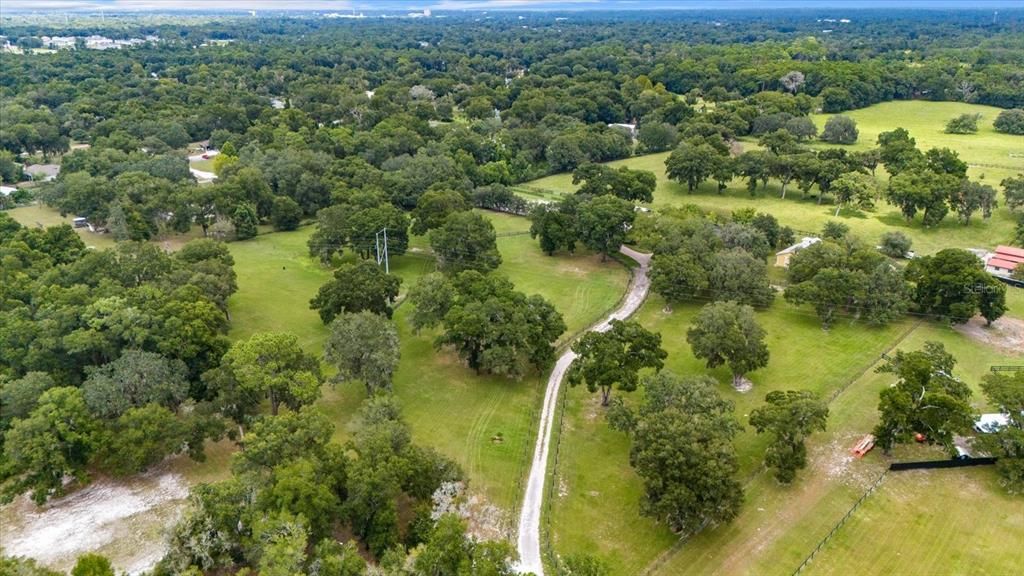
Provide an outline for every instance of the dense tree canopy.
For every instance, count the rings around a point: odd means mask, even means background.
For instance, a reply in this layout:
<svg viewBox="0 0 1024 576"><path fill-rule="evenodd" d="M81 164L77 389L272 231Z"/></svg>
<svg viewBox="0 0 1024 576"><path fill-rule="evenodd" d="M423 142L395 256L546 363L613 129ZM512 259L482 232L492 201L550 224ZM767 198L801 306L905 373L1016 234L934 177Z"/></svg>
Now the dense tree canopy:
<svg viewBox="0 0 1024 576"><path fill-rule="evenodd" d="M623 391L635 391L639 381L639 370L646 368L660 370L667 354L660 346L662 336L647 330L636 322L612 320L608 331L598 332L589 332L573 343L572 349L578 356L570 368L567 377L570 387L585 383L590 393L600 390L602 406L608 406L611 390L615 387Z"/></svg>
<svg viewBox="0 0 1024 576"><path fill-rule="evenodd" d="M894 444L910 442L916 434L923 434L928 442L941 445L953 455L953 436L969 431L973 420L970 402L971 388L953 374L956 361L939 342L927 342L923 349L911 352L897 351L893 357L876 370L881 373L892 374L898 379L894 385L881 391L879 405L880 421L874 430L879 444L888 451Z"/></svg>
<svg viewBox="0 0 1024 576"><path fill-rule="evenodd" d="M706 377L681 378L669 372L661 372L644 380L645 401L638 412L632 434L630 462L645 483L641 512L663 521L674 531L691 534L705 526L729 522L737 515L743 499L743 490L736 478L738 463L732 441L740 427L733 417L733 404L721 398L715 389L714 381Z"/></svg>

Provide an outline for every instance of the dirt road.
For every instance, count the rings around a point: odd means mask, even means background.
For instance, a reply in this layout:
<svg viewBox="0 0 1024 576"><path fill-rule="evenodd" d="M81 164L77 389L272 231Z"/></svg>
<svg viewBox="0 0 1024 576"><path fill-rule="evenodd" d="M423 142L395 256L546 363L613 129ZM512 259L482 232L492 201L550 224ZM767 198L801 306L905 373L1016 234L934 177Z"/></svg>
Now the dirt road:
<svg viewBox="0 0 1024 576"><path fill-rule="evenodd" d="M538 435L520 515L517 548L520 559L518 569L522 573L532 572L538 576L543 576L543 565L540 547L540 525L553 419L560 387L566 371L575 359L577 354L567 349L558 359L549 377L539 421ZM649 287L648 270L650 255L640 253L624 246L619 251L637 262L640 266L633 271L633 278L621 306L600 323L591 328L592 331L604 332L610 329L610 321L614 319L621 320L630 316L640 307L648 292Z"/></svg>

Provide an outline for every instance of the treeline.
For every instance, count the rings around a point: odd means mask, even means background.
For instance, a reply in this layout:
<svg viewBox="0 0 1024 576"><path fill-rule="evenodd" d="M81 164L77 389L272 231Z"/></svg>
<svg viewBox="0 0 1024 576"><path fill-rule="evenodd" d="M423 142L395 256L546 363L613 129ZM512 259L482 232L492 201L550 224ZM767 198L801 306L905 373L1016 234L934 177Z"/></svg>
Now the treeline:
<svg viewBox="0 0 1024 576"><path fill-rule="evenodd" d="M230 438L241 448L233 458L231 479L192 488L188 510L172 531L169 551L154 571L158 574L196 574L252 568L263 573L365 574L368 560L387 573L456 573L465 565L482 574L513 574L514 550L506 543L481 542L465 534L465 478L456 464L432 450L415 444L389 391L400 354L397 331L386 315L391 309L373 304L394 297L399 282L366 260L338 269L334 289L330 283L316 300L330 330L323 357L337 369L337 380L364 384L368 397L358 415L352 440L343 445L332 441L335 425L315 407L325 380L319 358L303 350L292 333L261 332L230 344L224 335L229 325L226 300L236 289L233 261L224 244L208 239L194 240L172 255L148 243L124 242L109 250L88 250L70 226L28 230L0 213L0 260L4 261L0 305L0 429L3 451L0 460L1 497L7 502L29 491L38 505L86 483L97 474L121 476L137 473L181 453L202 461L206 442ZM452 279L429 277L419 292L456 290L451 301L435 296L418 313L417 322L443 322L447 330L437 344L455 346L475 369L516 376L528 365L544 369L554 360L553 343L565 328L560 315L542 297L519 294L505 279L486 274L497 262L463 257L461 264L441 263ZM369 286L362 300L346 299L350 272L394 287ZM103 574L112 573L106 559L89 554L78 562ZM33 564L6 558L1 565L32 573ZM466 210L446 218L447 223L467 216L490 227L489 222ZM507 317L505 325L492 320L493 313Z"/></svg>
<svg viewBox="0 0 1024 576"><path fill-rule="evenodd" d="M150 244L125 242L110 250L87 250L79 236L67 225L42 229L25 229L4 214L0 214L0 258L3 262L0 292L0 399L2 410L3 451L0 466L3 499L7 501L29 490L38 504L65 491L65 476L84 484L94 471L120 476L139 472L173 454L185 452L202 460L205 439L224 433L215 401L218 393L201 376L219 365L227 349L227 300L236 289L233 260L224 245L208 240L193 241L172 256Z"/></svg>
<svg viewBox="0 0 1024 576"><path fill-rule="evenodd" d="M549 161L555 171L580 148L594 160L614 158L622 142L598 138L581 127L564 126L566 116L587 125L639 121L675 94L701 95L713 101L746 97L765 91L799 92L816 98L825 112L838 111L893 99L919 98L976 102L1010 108L1023 106L1020 74L1024 50L1015 36L1020 24L1013 11L994 24L969 15L921 18L919 14L893 17L864 12L855 23L840 25L826 35L811 17L781 14L769 19L743 14L722 14L720 25L678 14L654 19L635 15L574 17L565 23L538 16L525 28L501 16L482 22L454 15L442 21L339 22L259 18L256 22L238 20L144 31L161 34L162 42L122 51L64 51L51 55L9 55L3 80L5 129L0 147L15 152L63 152L70 141L127 143L157 151L208 138L215 129L239 134L275 113L268 103L275 97L308 115L315 125L355 127L367 131L400 108L422 120L446 121L456 115L488 121L500 117L521 127L556 129L563 135ZM502 139L504 144L516 142L514 156L538 135L527 132ZM237 40L226 46L196 47L209 37ZM644 76L669 94L630 84ZM35 28L5 29L8 35L43 33ZM791 72L800 72L803 81L795 84L783 80Z"/></svg>

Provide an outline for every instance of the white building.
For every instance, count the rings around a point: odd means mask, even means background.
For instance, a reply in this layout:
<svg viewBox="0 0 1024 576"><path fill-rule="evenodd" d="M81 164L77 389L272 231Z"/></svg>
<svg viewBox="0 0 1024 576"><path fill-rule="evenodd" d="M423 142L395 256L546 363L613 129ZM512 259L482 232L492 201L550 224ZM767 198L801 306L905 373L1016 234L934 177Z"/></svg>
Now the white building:
<svg viewBox="0 0 1024 576"><path fill-rule="evenodd" d="M797 243L781 251L777 252L775 266L787 268L791 257L798 252L815 244L821 242L821 239L816 237L804 237Z"/></svg>

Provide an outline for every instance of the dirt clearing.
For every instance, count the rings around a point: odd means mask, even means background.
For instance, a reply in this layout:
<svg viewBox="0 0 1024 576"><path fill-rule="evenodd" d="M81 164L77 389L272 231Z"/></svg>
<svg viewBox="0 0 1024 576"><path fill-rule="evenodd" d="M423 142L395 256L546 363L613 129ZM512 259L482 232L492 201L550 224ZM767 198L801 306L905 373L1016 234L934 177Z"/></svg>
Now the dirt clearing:
<svg viewBox="0 0 1024 576"><path fill-rule="evenodd" d="M955 326L956 331L970 338L990 346L1010 355L1024 355L1024 320L1010 317L1003 317L993 322L991 326L987 326L984 318L977 316L965 323Z"/></svg>
<svg viewBox="0 0 1024 576"><path fill-rule="evenodd" d="M25 496L0 510L0 521L3 525L3 546L5 554L31 557L43 564L61 570L71 569L78 555L88 552L99 552L109 557L117 569L136 575L151 568L164 554L164 533L179 517L188 495L188 485L179 474L166 471L157 471L122 481L100 480L76 492L38 507Z"/></svg>

